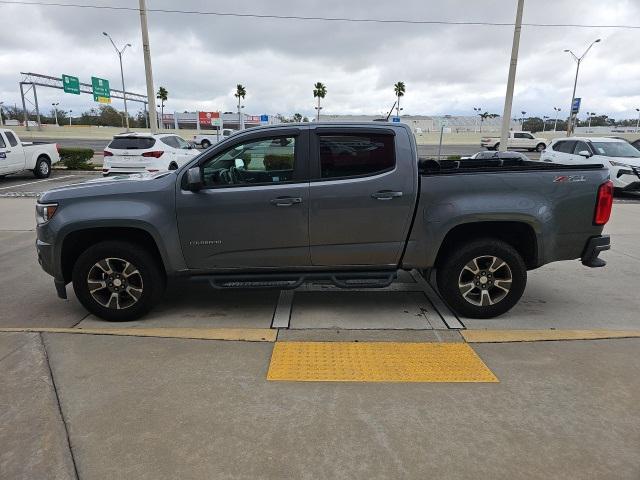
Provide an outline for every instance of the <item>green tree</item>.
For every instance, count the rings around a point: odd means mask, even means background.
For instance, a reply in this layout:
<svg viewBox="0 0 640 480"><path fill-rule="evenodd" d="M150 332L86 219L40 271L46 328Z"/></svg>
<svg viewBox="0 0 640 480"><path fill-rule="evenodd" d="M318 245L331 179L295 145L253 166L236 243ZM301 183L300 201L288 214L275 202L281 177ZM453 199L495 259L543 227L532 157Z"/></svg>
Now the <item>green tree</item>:
<svg viewBox="0 0 640 480"><path fill-rule="evenodd" d="M320 110L322 109L321 104L321 99L324 99L327 93L327 89L325 85L321 82L317 82L314 86L313 94L315 99L317 97L317 121L321 120L320 119Z"/></svg>
<svg viewBox="0 0 640 480"><path fill-rule="evenodd" d="M478 114L480 117L480 134L482 131L482 125L485 120L489 118L496 118L500 116L498 114L490 113L489 113L485 111L484 113Z"/></svg>
<svg viewBox="0 0 640 480"><path fill-rule="evenodd" d="M165 103L168 99L168 92L165 87L161 86L160 86L156 95L156 98L161 101L161 119L160 123L162 126L163 129L164 127L164 105Z"/></svg>
<svg viewBox="0 0 640 480"><path fill-rule="evenodd" d="M237 104L238 112L238 128L242 128L243 123L242 120L242 116L241 109L243 108L242 103L246 95L246 91L245 87L241 84L237 84L236 88L236 92L234 95L238 100L238 106Z"/></svg>
<svg viewBox="0 0 640 480"><path fill-rule="evenodd" d="M406 90L405 89L405 83L401 81L398 81L394 86L394 91L396 95L397 99L396 109L397 115L395 115L399 117L401 108L400 107L400 97L404 96Z"/></svg>
<svg viewBox="0 0 640 480"><path fill-rule="evenodd" d="M299 113L295 113L292 118L293 122L297 122L296 123L302 122L303 116Z"/></svg>

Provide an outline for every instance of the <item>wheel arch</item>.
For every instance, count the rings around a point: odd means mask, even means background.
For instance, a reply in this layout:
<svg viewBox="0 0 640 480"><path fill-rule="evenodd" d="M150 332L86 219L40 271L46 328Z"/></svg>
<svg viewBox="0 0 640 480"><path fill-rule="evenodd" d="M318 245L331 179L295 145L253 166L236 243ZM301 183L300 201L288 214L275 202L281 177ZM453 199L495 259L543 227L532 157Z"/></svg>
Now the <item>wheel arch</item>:
<svg viewBox="0 0 640 480"><path fill-rule="evenodd" d="M62 243L60 256L61 266L61 271L64 281L68 283L71 281L73 268L75 262L81 253L91 246L103 241L114 240L129 242L134 243L148 250L158 262L162 270L166 274L166 266L156 240L151 233L144 229L139 227L94 227L72 231L65 236Z"/></svg>
<svg viewBox="0 0 640 480"><path fill-rule="evenodd" d="M536 268L539 264L539 247L538 238L534 229L529 223L518 221L483 221L459 224L448 231L440 245L434 264L436 268L441 264L449 252L456 248L459 244L482 238L492 238L504 241L513 247L522 257L528 269Z"/></svg>

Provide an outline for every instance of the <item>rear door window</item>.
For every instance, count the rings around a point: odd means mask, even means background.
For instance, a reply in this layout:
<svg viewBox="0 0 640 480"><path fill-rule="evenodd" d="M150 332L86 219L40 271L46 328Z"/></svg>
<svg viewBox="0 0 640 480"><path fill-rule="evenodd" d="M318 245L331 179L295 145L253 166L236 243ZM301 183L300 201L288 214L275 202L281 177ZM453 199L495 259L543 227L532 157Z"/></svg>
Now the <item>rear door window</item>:
<svg viewBox="0 0 640 480"><path fill-rule="evenodd" d="M113 149L130 150L142 150L151 148L155 145L156 141L154 138L148 137L115 137L107 147Z"/></svg>
<svg viewBox="0 0 640 480"><path fill-rule="evenodd" d="M16 138L12 132L7 131L5 134L8 141L11 146L14 147L18 144L18 142Z"/></svg>
<svg viewBox="0 0 640 480"><path fill-rule="evenodd" d="M395 166L395 159L394 136L387 134L343 134L337 135L319 134L320 175L322 179L339 178L373 175L392 170Z"/></svg>
<svg viewBox="0 0 640 480"><path fill-rule="evenodd" d="M576 141L575 144L572 154L578 155L580 151L585 151L590 152L590 150L588 146L585 142L581 141Z"/></svg>
<svg viewBox="0 0 640 480"><path fill-rule="evenodd" d="M558 142L553 146L553 150L563 153L573 153L573 150L576 142L574 141L566 140L568 141L562 141Z"/></svg>
<svg viewBox="0 0 640 480"><path fill-rule="evenodd" d="M179 148L177 141L175 136L169 136L161 138L161 142L168 146L172 147L173 148Z"/></svg>

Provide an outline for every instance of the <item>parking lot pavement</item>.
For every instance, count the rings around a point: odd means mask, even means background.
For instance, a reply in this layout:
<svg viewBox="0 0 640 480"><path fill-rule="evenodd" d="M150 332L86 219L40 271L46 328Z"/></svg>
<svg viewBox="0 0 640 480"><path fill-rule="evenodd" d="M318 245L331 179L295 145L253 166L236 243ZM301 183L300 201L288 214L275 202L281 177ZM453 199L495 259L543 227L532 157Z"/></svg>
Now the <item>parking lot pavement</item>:
<svg viewBox="0 0 640 480"><path fill-rule="evenodd" d="M52 169L50 178L44 179L37 179L29 172L23 172L0 178L0 198L5 197L36 197L41 193L52 188L83 182L87 180L98 178L101 172L81 171L72 171L61 169Z"/></svg>
<svg viewBox="0 0 640 480"><path fill-rule="evenodd" d="M19 469L38 457L69 477L70 453L66 448L66 438L50 405L54 380L79 478L189 479L194 478L383 478L532 479L565 478L637 479L640 471L640 412L636 400L640 397L638 339L477 345L473 347L501 383L344 383L270 382L265 379L273 344L55 334L42 334L53 377L29 370L9 376L3 367L1 399L11 405L24 398L20 414L11 414L11 430L3 429L3 470L18 473L11 478L33 478ZM20 396L32 389L42 389L46 404ZM26 349L21 357L8 357L29 367ZM13 428L19 420L29 422L29 428ZM46 382L28 381L39 373ZM37 423L50 418L39 431Z"/></svg>

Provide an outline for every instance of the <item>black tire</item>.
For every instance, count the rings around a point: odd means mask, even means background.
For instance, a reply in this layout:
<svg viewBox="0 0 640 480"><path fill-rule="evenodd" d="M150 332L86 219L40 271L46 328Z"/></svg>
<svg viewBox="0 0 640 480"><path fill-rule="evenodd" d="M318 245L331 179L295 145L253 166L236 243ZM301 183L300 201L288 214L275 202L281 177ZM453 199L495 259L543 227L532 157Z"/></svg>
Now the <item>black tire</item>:
<svg viewBox="0 0 640 480"><path fill-rule="evenodd" d="M33 171L35 178L48 178L51 173L51 166L49 158L45 156L41 156L37 159L35 167Z"/></svg>
<svg viewBox="0 0 640 480"><path fill-rule="evenodd" d="M178 167L177 163L173 162L169 165L168 170L172 171L173 170L177 170L178 168Z"/></svg>
<svg viewBox="0 0 640 480"><path fill-rule="evenodd" d="M546 145L543 143L539 143L536 147L536 149L535 149L537 152L541 152L546 149Z"/></svg>
<svg viewBox="0 0 640 480"><path fill-rule="evenodd" d="M201 143L201 147L204 149L206 149L210 147L211 146L211 142L207 140L203 140Z"/></svg>
<svg viewBox="0 0 640 480"><path fill-rule="evenodd" d="M493 150L497 151L498 150L499 150L500 143L498 142L493 148Z"/></svg>
<svg viewBox="0 0 640 480"><path fill-rule="evenodd" d="M74 265L72 275L74 291L78 299L88 311L105 320L115 322L135 320L143 316L156 304L161 300L166 284L166 277L159 263L150 252L143 247L134 243L119 241L104 241L90 247L81 254ZM94 288L93 295L89 288L90 278L93 287L99 287L101 283L104 288ZM109 263L102 263L102 268L96 264L109 258ZM129 262L131 266L121 269L125 264L121 261ZM105 271L105 264L112 275ZM119 288L119 292L112 291ZM117 303L120 308L115 308ZM121 275L125 273L129 276Z"/></svg>
<svg viewBox="0 0 640 480"><path fill-rule="evenodd" d="M472 318L491 318L503 314L512 308L520 299L525 289L527 278L526 266L520 254L510 245L497 239L486 238L476 240L452 249L439 267L437 273L437 282L440 293L451 308L461 315ZM468 264L472 264L477 275L467 268ZM495 261L491 258L496 258L503 261L506 267ZM462 288L468 288L463 295ZM500 264L500 268L490 269Z"/></svg>

